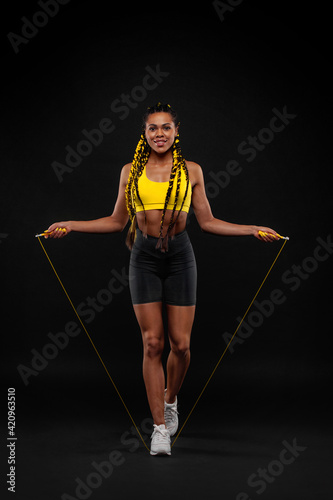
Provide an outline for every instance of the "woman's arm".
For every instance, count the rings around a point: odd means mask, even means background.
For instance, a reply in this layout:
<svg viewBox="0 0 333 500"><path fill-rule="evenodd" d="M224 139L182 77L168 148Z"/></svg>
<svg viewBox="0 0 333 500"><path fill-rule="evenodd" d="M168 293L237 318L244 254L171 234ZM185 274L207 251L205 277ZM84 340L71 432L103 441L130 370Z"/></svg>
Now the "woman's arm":
<svg viewBox="0 0 333 500"><path fill-rule="evenodd" d="M128 221L128 216L125 199L125 190L131 166L131 164L126 164L121 171L118 194L113 213L109 216L93 220L83 221L66 221L53 223L47 230L50 234L44 237L61 238L68 234L72 231L90 233L104 233L121 232L125 227Z"/></svg>
<svg viewBox="0 0 333 500"><path fill-rule="evenodd" d="M276 232L272 229L264 226L246 225L234 224L218 219L213 216L209 202L206 195L203 174L200 166L192 163L192 170L194 179L195 179L192 197L192 206L201 229L206 232L219 235L230 236L242 236L251 235L263 241L273 241L277 239ZM259 230L270 234L264 235L259 234Z"/></svg>

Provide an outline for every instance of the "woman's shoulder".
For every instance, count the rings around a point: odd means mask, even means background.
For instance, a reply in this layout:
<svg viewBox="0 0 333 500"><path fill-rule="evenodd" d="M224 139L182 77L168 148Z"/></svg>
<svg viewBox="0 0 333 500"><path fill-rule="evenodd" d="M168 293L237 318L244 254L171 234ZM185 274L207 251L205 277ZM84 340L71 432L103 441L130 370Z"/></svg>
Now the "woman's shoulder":
<svg viewBox="0 0 333 500"><path fill-rule="evenodd" d="M186 160L186 164L189 171L189 172L198 173L202 170L201 166L198 163L191 161Z"/></svg>
<svg viewBox="0 0 333 500"><path fill-rule="evenodd" d="M129 176L132 163L127 163L122 167L120 175L120 184L122 184L126 185L128 181Z"/></svg>
<svg viewBox="0 0 333 500"><path fill-rule="evenodd" d="M131 169L132 163L128 163L123 166L121 171L121 175L127 178L128 178L129 174Z"/></svg>
<svg viewBox="0 0 333 500"><path fill-rule="evenodd" d="M122 168L122 172L129 174L132 164L133 163L129 163L125 164Z"/></svg>
<svg viewBox="0 0 333 500"><path fill-rule="evenodd" d="M198 163L191 161L186 160L186 165L188 169L189 174L192 186L194 186L200 179L202 175L202 169L200 165Z"/></svg>

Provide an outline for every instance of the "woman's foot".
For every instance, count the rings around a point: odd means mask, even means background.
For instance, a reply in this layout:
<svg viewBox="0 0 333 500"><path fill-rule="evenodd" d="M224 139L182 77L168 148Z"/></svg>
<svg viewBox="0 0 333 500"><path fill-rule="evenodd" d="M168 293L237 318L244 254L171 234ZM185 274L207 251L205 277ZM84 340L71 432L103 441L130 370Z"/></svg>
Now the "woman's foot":
<svg viewBox="0 0 333 500"><path fill-rule="evenodd" d="M153 424L154 429L153 433L151 437L151 444L150 455L171 455L171 443L170 434L168 430L164 424L159 425Z"/></svg>
<svg viewBox="0 0 333 500"><path fill-rule="evenodd" d="M176 434L178 427L178 421L177 400L177 395L174 402L174 403L169 404L169 403L164 402L164 415L166 428L167 428L170 434L170 436L174 436ZM166 389L165 392L166 394Z"/></svg>

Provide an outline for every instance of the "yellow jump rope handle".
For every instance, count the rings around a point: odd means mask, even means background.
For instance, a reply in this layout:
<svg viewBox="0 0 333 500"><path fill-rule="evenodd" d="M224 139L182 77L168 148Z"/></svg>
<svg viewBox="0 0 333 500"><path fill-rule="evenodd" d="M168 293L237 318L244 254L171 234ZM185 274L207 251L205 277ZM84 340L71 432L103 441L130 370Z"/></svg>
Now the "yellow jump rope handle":
<svg viewBox="0 0 333 500"><path fill-rule="evenodd" d="M44 231L43 233L37 234L34 236L37 237L47 236L51 234L55 231L61 231L65 232L68 231L64 228L56 228L55 230L50 232L48 231Z"/></svg>
<svg viewBox="0 0 333 500"><path fill-rule="evenodd" d="M259 230L259 235L262 236L267 236L271 234L271 233L260 231ZM281 239L289 240L289 237L282 236L277 233L276 232L276 236Z"/></svg>

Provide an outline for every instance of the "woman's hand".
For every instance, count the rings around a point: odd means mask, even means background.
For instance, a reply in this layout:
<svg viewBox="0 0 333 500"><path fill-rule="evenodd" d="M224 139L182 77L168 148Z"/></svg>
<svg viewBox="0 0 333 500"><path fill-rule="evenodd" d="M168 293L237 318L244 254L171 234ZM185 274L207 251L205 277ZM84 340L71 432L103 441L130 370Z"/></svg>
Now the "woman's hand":
<svg viewBox="0 0 333 500"><path fill-rule="evenodd" d="M271 242L278 240L279 238L277 235L276 231L270 228L261 226L254 226L254 230L253 234L256 238L260 240L260 241Z"/></svg>
<svg viewBox="0 0 333 500"><path fill-rule="evenodd" d="M67 222L57 222L52 224L45 232L47 232L50 234L45 235L45 238L62 238L67 235L72 231L71 222L69 221L65 221Z"/></svg>

